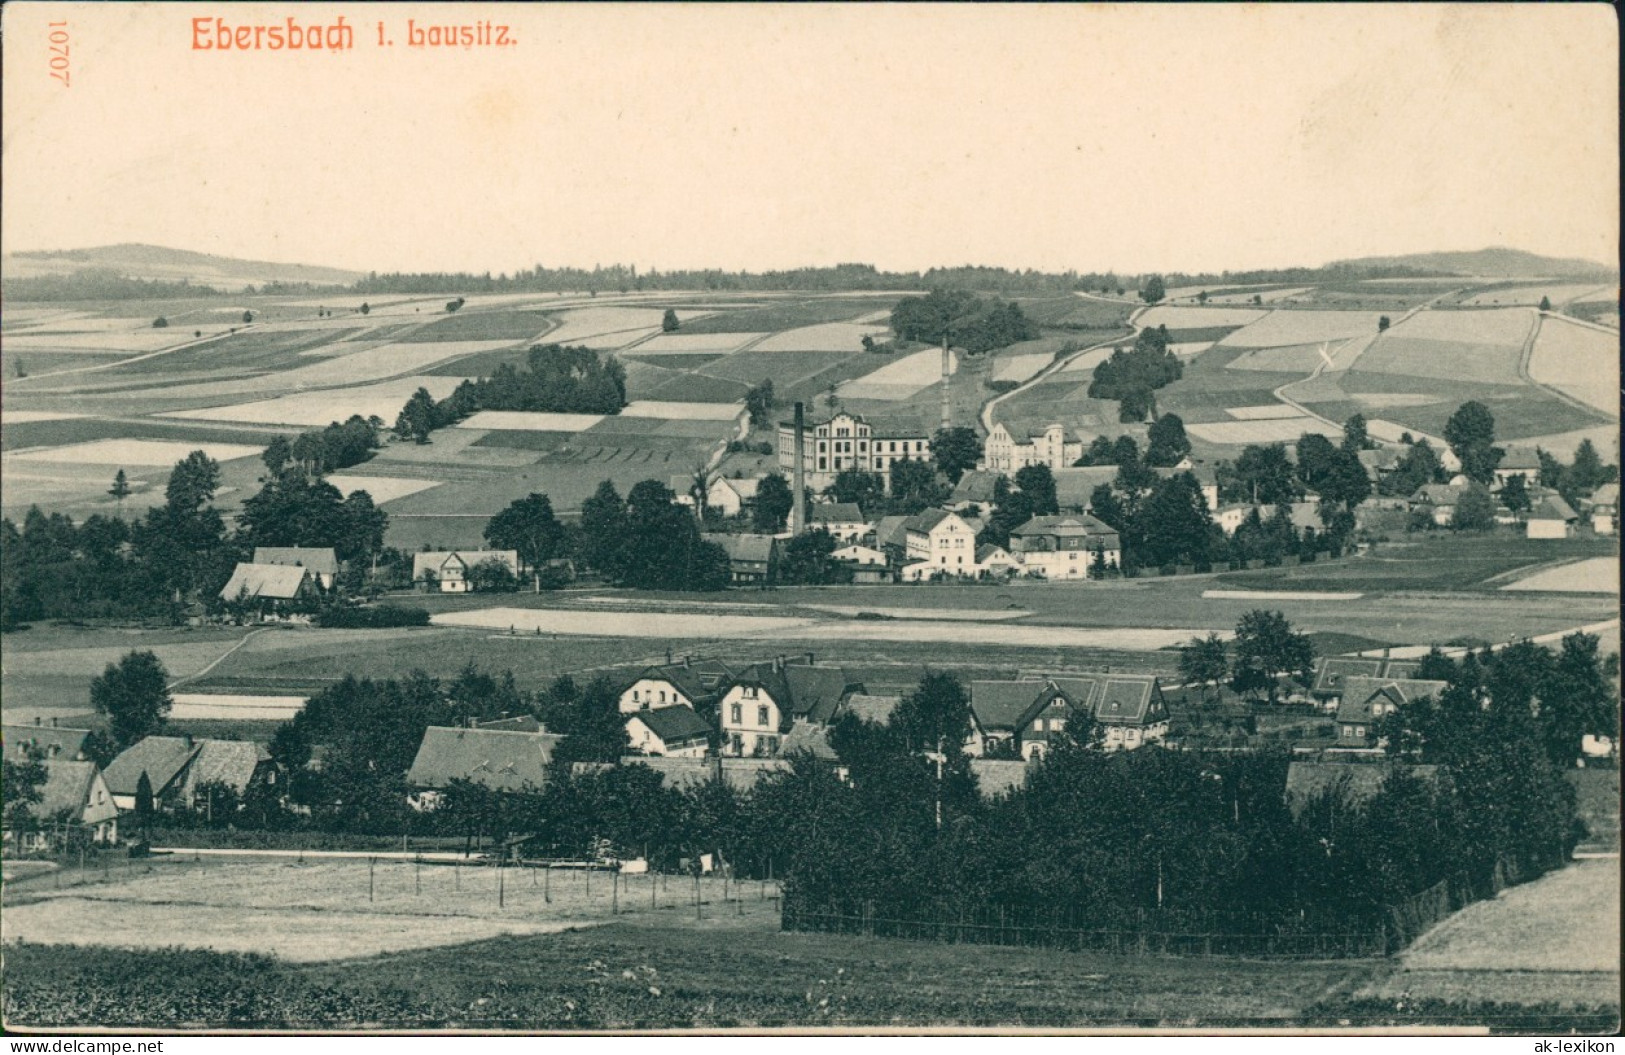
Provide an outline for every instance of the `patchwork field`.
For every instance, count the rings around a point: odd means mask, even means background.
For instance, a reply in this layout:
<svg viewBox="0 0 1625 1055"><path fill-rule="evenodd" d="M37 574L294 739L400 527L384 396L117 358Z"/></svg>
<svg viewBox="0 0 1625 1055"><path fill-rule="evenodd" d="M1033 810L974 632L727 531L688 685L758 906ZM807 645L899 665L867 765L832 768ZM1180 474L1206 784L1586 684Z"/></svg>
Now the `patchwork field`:
<svg viewBox="0 0 1625 1055"><path fill-rule="evenodd" d="M1471 307L1522 305L1537 306L1544 299L1548 299L1553 307L1560 307L1570 302L1584 299L1599 292L1599 287L1593 283L1535 283L1525 284L1519 283L1474 288L1449 299L1448 303ZM1603 286L1600 291L1612 294L1612 287Z"/></svg>
<svg viewBox="0 0 1625 1055"><path fill-rule="evenodd" d="M171 694L173 705L168 718L175 721L197 720L286 721L302 710L307 701L306 697L290 696L175 692Z"/></svg>
<svg viewBox="0 0 1625 1055"><path fill-rule="evenodd" d="M1589 326L1556 317L1545 317L1540 322L1540 328L1528 366L1530 376L1535 380L1555 388L1607 414L1616 414L1619 406L1620 355L1620 335L1607 333Z"/></svg>
<svg viewBox="0 0 1625 1055"><path fill-rule="evenodd" d="M1135 324L1142 329L1166 326L1172 331L1188 329L1218 327L1244 327L1265 317L1270 313L1262 309L1167 306L1158 305L1148 309L1135 320Z"/></svg>
<svg viewBox="0 0 1625 1055"><path fill-rule="evenodd" d="M1204 423L1193 423L1186 426L1191 435L1212 444L1231 446L1258 445L1277 443L1292 445L1304 433L1317 433L1334 439L1342 435L1340 428L1326 424L1318 419L1300 415L1262 418L1230 422Z"/></svg>
<svg viewBox="0 0 1625 1055"><path fill-rule="evenodd" d="M114 440L108 439L65 447L21 452L11 456L15 461L65 463L104 466L171 467L194 450L202 450L210 458L222 462L260 455L262 448L255 446L208 443L193 444L150 440Z"/></svg>
<svg viewBox="0 0 1625 1055"><path fill-rule="evenodd" d="M1379 315L1373 312L1294 310L1274 311L1224 338L1220 345L1233 348L1274 348L1295 346L1327 341L1341 341L1377 332Z"/></svg>
<svg viewBox="0 0 1625 1055"><path fill-rule="evenodd" d="M280 424L319 427L358 414L364 417L376 417L391 425L404 404L418 388L425 388L437 399L447 398L461 382L458 378L415 376L385 382L301 393L240 404L170 412L162 416L195 420Z"/></svg>
<svg viewBox="0 0 1625 1055"><path fill-rule="evenodd" d="M374 476L356 476L340 474L326 477L328 482L346 496L359 492L366 492L377 506L439 486L441 481Z"/></svg>
<svg viewBox="0 0 1625 1055"><path fill-rule="evenodd" d="M826 323L779 332L761 340L752 347L757 352L791 352L802 351L825 352L858 352L863 350L862 340L865 336L880 340L890 333L889 327L882 325L863 325L852 323Z"/></svg>
<svg viewBox="0 0 1625 1055"><path fill-rule="evenodd" d="M843 398L891 401L906 400L922 390L940 381L942 376L942 354L940 349L925 349L892 361L858 379L846 382L840 386L839 393ZM958 354L950 351L949 364L950 374L958 370Z"/></svg>
<svg viewBox="0 0 1625 1055"><path fill-rule="evenodd" d="M603 419L604 415L511 411L480 411L454 426L460 429L555 432L570 433L585 431Z"/></svg>

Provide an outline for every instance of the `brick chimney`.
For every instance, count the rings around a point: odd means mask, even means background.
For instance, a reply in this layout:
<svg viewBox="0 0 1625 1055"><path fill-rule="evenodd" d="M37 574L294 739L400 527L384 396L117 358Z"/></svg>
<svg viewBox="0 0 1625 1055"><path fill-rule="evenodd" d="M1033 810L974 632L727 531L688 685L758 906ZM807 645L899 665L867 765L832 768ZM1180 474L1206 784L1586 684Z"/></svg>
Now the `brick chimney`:
<svg viewBox="0 0 1625 1055"><path fill-rule="evenodd" d="M793 451L794 459L792 480L793 500L790 529L792 536L798 536L805 530L806 520L805 497L805 419L804 404L797 401L794 405L794 430Z"/></svg>

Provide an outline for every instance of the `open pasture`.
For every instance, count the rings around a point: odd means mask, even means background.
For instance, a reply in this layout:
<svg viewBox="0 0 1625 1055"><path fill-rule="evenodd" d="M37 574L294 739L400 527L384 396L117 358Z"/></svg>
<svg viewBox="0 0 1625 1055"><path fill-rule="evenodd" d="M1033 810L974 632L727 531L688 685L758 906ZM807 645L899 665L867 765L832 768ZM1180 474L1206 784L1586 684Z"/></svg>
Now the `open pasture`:
<svg viewBox="0 0 1625 1055"><path fill-rule="evenodd" d="M253 695L214 693L177 693L170 694L173 704L169 716L173 720L227 720L280 722L289 720L302 709L308 700L304 696Z"/></svg>
<svg viewBox="0 0 1625 1055"><path fill-rule="evenodd" d="M64 447L27 451L11 455L14 460L30 462L60 462L77 464L126 467L156 467L169 468L195 450L201 450L215 461L224 462L247 457L257 457L263 449L258 446L206 442L192 443L136 439L103 439Z"/></svg>
<svg viewBox="0 0 1625 1055"><path fill-rule="evenodd" d="M1041 351L1009 355L1002 355L998 358L988 380L1021 382L1030 379L1053 361L1054 353Z"/></svg>
<svg viewBox="0 0 1625 1055"><path fill-rule="evenodd" d="M1219 327L1245 327L1267 316L1269 312L1262 309L1223 307L1210 308L1189 306L1169 306L1157 305L1143 312L1135 321L1135 325L1142 329L1166 326L1171 330Z"/></svg>
<svg viewBox="0 0 1625 1055"><path fill-rule="evenodd" d="M1231 418L1241 421L1252 421L1296 418L1302 416L1300 411L1286 404L1277 403L1246 407L1226 407L1226 412Z"/></svg>
<svg viewBox="0 0 1625 1055"><path fill-rule="evenodd" d="M1211 423L1191 423L1186 426L1192 435L1207 442L1219 445L1264 445L1276 443L1293 444L1303 433L1317 433L1333 438L1341 437L1341 430L1315 418L1298 416Z"/></svg>
<svg viewBox="0 0 1625 1055"><path fill-rule="evenodd" d="M547 312L526 310L465 310L416 328L400 339L404 342L482 341L527 342L545 338L555 319Z"/></svg>
<svg viewBox="0 0 1625 1055"><path fill-rule="evenodd" d="M721 311L708 317L691 320L680 313L682 332L686 334L733 334L776 333L828 323L850 323L860 316L871 316L884 307L888 319L890 306L900 295L885 297L824 297L810 296L769 299L747 308Z"/></svg>
<svg viewBox="0 0 1625 1055"><path fill-rule="evenodd" d="M1488 345L1502 345L1519 346L1527 340L1537 315L1526 309L1503 308L1467 311L1432 310L1419 312L1388 330L1386 336L1404 336L1411 339L1455 342Z"/></svg>
<svg viewBox="0 0 1625 1055"><path fill-rule="evenodd" d="M839 394L847 398L891 401L908 399L921 390L941 380L942 368L942 354L940 349L925 349L892 361L879 369L868 373L858 379L845 382L839 389ZM950 351L950 374L958 369L958 354Z"/></svg>
<svg viewBox="0 0 1625 1055"><path fill-rule="evenodd" d="M631 402L621 409L620 416L624 418L655 418L697 421L736 421L744 412L741 406L725 406L712 403L694 403L649 400Z"/></svg>
<svg viewBox="0 0 1625 1055"><path fill-rule="evenodd" d="M1379 315L1373 312L1346 311L1299 310L1277 310L1225 337L1219 344L1232 348L1270 348L1305 345L1326 341L1342 341L1367 334L1377 334Z"/></svg>
<svg viewBox="0 0 1625 1055"><path fill-rule="evenodd" d="M855 358L854 352L805 352L793 355L745 350L708 363L701 371L705 376L752 385L764 380L772 380L777 394L804 380ZM865 360L881 366L891 360L878 356L870 356Z"/></svg>
<svg viewBox="0 0 1625 1055"><path fill-rule="evenodd" d="M618 347L635 339L629 335L644 331L656 331L660 329L663 313L661 309L627 306L604 306L569 309L558 314L559 327L547 335L547 342L568 345L585 345L591 347ZM603 338L606 334L624 338L607 345L589 343L594 338Z"/></svg>
<svg viewBox="0 0 1625 1055"><path fill-rule="evenodd" d="M292 369L309 363L309 356L341 354L357 350L348 339L369 333L369 328L354 325L343 328L316 331L282 328L250 328L191 345L163 355L117 364L85 377L83 381L99 386L112 381L128 382L183 381L196 372L208 371L217 376L246 376L259 373Z"/></svg>
<svg viewBox="0 0 1625 1055"><path fill-rule="evenodd" d="M850 323L826 323L777 332L752 346L752 350L760 352L858 352L863 350L862 340L865 336L879 340L889 334L889 327L884 325L862 325Z"/></svg>
<svg viewBox="0 0 1625 1055"><path fill-rule="evenodd" d="M13 425L79 419L86 416L81 414L63 411L33 410L20 409L16 410L0 410L0 425L9 427Z"/></svg>
<svg viewBox="0 0 1625 1055"><path fill-rule="evenodd" d="M744 382L721 379L698 373L679 373L654 389L637 393L648 401L664 401L686 403L739 404L748 392L749 386Z"/></svg>
<svg viewBox="0 0 1625 1055"><path fill-rule="evenodd" d="M407 478L336 474L327 477L327 482L347 496L363 491L371 497L375 505L381 505L440 485L440 481Z"/></svg>
<svg viewBox="0 0 1625 1055"><path fill-rule="evenodd" d="M1617 413L1619 405L1620 356L1621 348L1619 336L1561 318L1549 316L1542 319L1528 367L1529 374L1536 381L1551 386L1608 414Z"/></svg>
<svg viewBox="0 0 1625 1055"><path fill-rule="evenodd" d="M1294 294L1289 299L1293 308L1307 308L1378 311L1390 314L1407 311L1469 284L1468 279L1442 278L1384 279L1322 284Z"/></svg>
<svg viewBox="0 0 1625 1055"><path fill-rule="evenodd" d="M1373 397L1385 400L1396 394L1405 398L1401 403L1384 403L1381 415L1407 429L1440 436L1449 418L1461 404L1473 399L1484 404L1494 415L1498 441L1525 440L1595 427L1606 420L1601 414L1583 410L1528 384L1492 384L1427 376L1373 373L1357 369L1336 375L1322 375L1314 381L1293 385L1286 394L1336 421L1363 407L1359 401ZM1416 402L1422 396L1433 397L1431 402Z"/></svg>
<svg viewBox="0 0 1625 1055"><path fill-rule="evenodd" d="M512 411L480 411L454 426L458 429L551 432L574 433L587 430L603 419L604 415L586 414Z"/></svg>
<svg viewBox="0 0 1625 1055"><path fill-rule="evenodd" d="M637 344L627 351L640 356L690 355L707 353L726 355L769 335L765 333L688 333L679 332L660 334Z"/></svg>
<svg viewBox="0 0 1625 1055"><path fill-rule="evenodd" d="M1555 308L1603 291L1612 293L1612 287L1606 286L1599 287L1597 283L1561 283L1533 282L1529 283L1509 283L1475 287L1448 299L1447 304L1475 308L1498 306L1538 306L1544 298Z"/></svg>
<svg viewBox="0 0 1625 1055"><path fill-rule="evenodd" d="M1597 557L1565 563L1542 569L1516 579L1500 589L1509 591L1533 591L1619 594L1620 590L1620 562L1618 557Z"/></svg>
<svg viewBox="0 0 1625 1055"><path fill-rule="evenodd" d="M152 330L149 322L146 329L137 330L85 333L11 333L4 340L10 353L77 352L114 352L132 354L151 352L197 340L193 330L202 329L205 339L227 332L225 327L217 325L196 327L184 330L177 326Z"/></svg>
<svg viewBox="0 0 1625 1055"><path fill-rule="evenodd" d="M1108 299L1074 294L1069 296L1033 297L1029 298L1017 297L1015 301L1030 320L1042 328L1057 329L1068 331L1117 330L1126 328L1128 318L1139 305L1137 301Z"/></svg>
<svg viewBox="0 0 1625 1055"><path fill-rule="evenodd" d="M437 399L447 398L460 382L456 377L414 376L374 384L298 393L277 398L230 405L169 412L162 416L192 420L278 424L318 427L337 421L341 422L356 414L366 417L375 417L392 424L405 403L418 388L425 388Z"/></svg>

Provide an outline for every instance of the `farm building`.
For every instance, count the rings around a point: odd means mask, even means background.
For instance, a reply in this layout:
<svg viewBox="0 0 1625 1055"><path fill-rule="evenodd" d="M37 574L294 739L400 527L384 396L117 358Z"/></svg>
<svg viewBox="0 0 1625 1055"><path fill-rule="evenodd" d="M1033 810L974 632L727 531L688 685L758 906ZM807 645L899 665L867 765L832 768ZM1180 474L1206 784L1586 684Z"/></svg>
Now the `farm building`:
<svg viewBox="0 0 1625 1055"><path fill-rule="evenodd" d="M871 525L856 503L821 503L812 506L808 514L808 521L811 528L822 529L841 542L852 543L866 536L871 531Z"/></svg>
<svg viewBox="0 0 1625 1055"><path fill-rule="evenodd" d="M699 711L712 711L736 673L729 665L718 659L696 659L685 655L680 661L646 668L620 693L618 704L620 713L625 714L671 706L686 706Z"/></svg>
<svg viewBox="0 0 1625 1055"><path fill-rule="evenodd" d="M1285 802L1295 818L1308 806L1329 792L1335 794L1349 805L1357 806L1368 801L1380 791L1383 784L1392 774L1401 773L1429 782L1438 779L1438 767L1431 765L1396 766L1384 763L1351 762L1291 761L1288 766L1284 789Z"/></svg>
<svg viewBox="0 0 1625 1055"><path fill-rule="evenodd" d="M1589 499L1589 515L1593 531L1600 535L1613 535L1617 521L1620 485L1616 482L1600 485Z"/></svg>
<svg viewBox="0 0 1625 1055"><path fill-rule="evenodd" d="M1059 510L1063 513L1088 513L1093 492L1101 485L1111 485L1116 479L1118 467L1114 465L1103 465L1066 468L1052 471L1055 482Z"/></svg>
<svg viewBox="0 0 1625 1055"><path fill-rule="evenodd" d="M1409 508L1414 512L1426 512L1437 526L1449 526L1453 521L1457 505L1467 490L1467 486L1450 484L1427 484L1417 490L1409 499Z"/></svg>
<svg viewBox="0 0 1625 1055"><path fill-rule="evenodd" d="M975 561L978 574L984 577L999 577L1019 574L1022 570L1022 565L1009 551L1002 547L990 544L983 544L976 548Z"/></svg>
<svg viewBox="0 0 1625 1055"><path fill-rule="evenodd" d="M882 475L890 484L890 466L899 461L910 460L929 461L931 453L929 435L908 429L876 428L862 417L839 411L825 422L805 424L803 428L803 465L806 485L816 491L823 491L832 485L840 472L849 469ZM795 424L781 421L778 432L778 456L780 472L788 479L793 477L795 469Z"/></svg>
<svg viewBox="0 0 1625 1055"><path fill-rule="evenodd" d="M1529 513L1526 522L1526 537L1532 539L1558 539L1571 537L1578 516L1565 500L1556 494L1543 497Z"/></svg>
<svg viewBox="0 0 1625 1055"><path fill-rule="evenodd" d="M1001 475L991 471L978 469L964 472L955 486L946 507L958 512L963 512L972 506L985 507L993 504L997 483Z"/></svg>
<svg viewBox="0 0 1625 1055"><path fill-rule="evenodd" d="M413 554L413 583L421 590L435 590L451 593L469 592L476 588L470 576L478 566L492 561L505 568L516 578L521 571L517 550L467 550L462 551L426 551ZM478 574L471 576L477 580Z"/></svg>
<svg viewBox="0 0 1625 1055"><path fill-rule="evenodd" d="M1166 739L1171 717L1158 677L1151 675L1101 674L1096 675L1074 675L1050 678L1049 682L1067 695L1077 708L1088 711L1102 728L1102 745L1105 750L1130 750Z"/></svg>
<svg viewBox="0 0 1625 1055"><path fill-rule="evenodd" d="M723 534L707 533L701 536L704 540L721 546L728 555L731 579L736 584L754 584L765 585L776 577L776 569L780 554L777 537L759 534Z"/></svg>
<svg viewBox="0 0 1625 1055"><path fill-rule="evenodd" d="M294 609L317 598L320 588L310 569L295 565L280 565L249 563L239 563L220 593L221 599L228 603L253 607L262 612L283 611Z"/></svg>
<svg viewBox="0 0 1625 1055"><path fill-rule="evenodd" d="M1021 469L1033 465L1044 465L1053 471L1071 466L1083 456L1084 446L1081 440L1067 441L1065 427L1055 422L1024 441L1017 441L1003 423L994 424L984 443L984 467L989 471L1012 476Z"/></svg>
<svg viewBox="0 0 1625 1055"><path fill-rule="evenodd" d="M186 736L149 736L130 746L110 762L103 775L116 807L127 812L134 809L141 776L145 773L152 791L154 806L160 810L192 809L212 805L206 792L208 785L224 786L241 799L257 786L277 784L277 769L268 752L260 744L244 741L193 738Z"/></svg>
<svg viewBox="0 0 1625 1055"><path fill-rule="evenodd" d="M707 491L707 508L719 510L723 516L731 517L739 515L754 503L760 483L760 479L750 478L733 479L720 477L712 481Z"/></svg>
<svg viewBox="0 0 1625 1055"><path fill-rule="evenodd" d="M1379 447L1375 449L1357 451L1357 456L1373 486L1397 469L1403 457L1403 452L1394 447Z"/></svg>
<svg viewBox="0 0 1625 1055"><path fill-rule="evenodd" d="M691 708L684 705L676 705L635 712L626 719L626 728L628 739L634 749L646 755L657 756L702 757L707 753L711 726Z"/></svg>
<svg viewBox="0 0 1625 1055"><path fill-rule="evenodd" d="M31 725L7 724L0 728L0 741L3 745L5 758L14 762L23 762L36 758L43 761L60 759L72 761L85 759L83 748L89 730L62 727L40 724Z"/></svg>
<svg viewBox="0 0 1625 1055"><path fill-rule="evenodd" d="M1446 689L1447 683L1439 680L1386 678L1356 675L1345 678L1341 699L1337 710L1338 746L1354 748L1381 746L1377 739L1375 726L1383 718L1409 703L1427 697L1436 697Z"/></svg>
<svg viewBox="0 0 1625 1055"><path fill-rule="evenodd" d="M1519 447L1508 447L1494 471L1494 487L1498 490L1514 477L1522 477L1526 484L1534 484L1539 482L1540 460L1536 451L1532 449Z"/></svg>
<svg viewBox="0 0 1625 1055"><path fill-rule="evenodd" d="M880 518L874 529L874 546L893 555L894 560L901 559L906 550L907 540L906 525L910 517L903 515L891 515Z"/></svg>
<svg viewBox="0 0 1625 1055"><path fill-rule="evenodd" d="M100 770L93 762L62 759L44 761L46 779L39 787L40 800L28 807L32 824L27 831L7 832L10 841L25 852L59 850L70 829L83 834L94 845L112 845L118 841L118 808Z"/></svg>
<svg viewBox="0 0 1625 1055"><path fill-rule="evenodd" d="M772 756L778 754L785 736L797 720L824 725L832 721L843 701L852 694L865 691L863 685L840 668L815 666L810 657L799 659L779 659L746 667L733 681L721 699L719 712L724 754L735 756Z"/></svg>
<svg viewBox="0 0 1625 1055"><path fill-rule="evenodd" d="M1413 678L1419 665L1417 660L1397 660L1388 658L1347 656L1323 658L1317 662L1310 694L1333 711L1341 699L1348 679L1357 677L1396 680Z"/></svg>
<svg viewBox="0 0 1625 1055"><path fill-rule="evenodd" d="M562 736L545 732L526 732L487 728L431 727L427 728L407 776L407 784L415 790L410 800L414 808L427 811L436 808L453 781L468 781L493 791L510 792L539 791L546 786L546 769Z"/></svg>
<svg viewBox="0 0 1625 1055"><path fill-rule="evenodd" d="M1011 549L1026 570L1050 579L1083 579L1088 576L1096 554L1100 554L1106 568L1118 567L1121 559L1121 545L1118 532L1088 514L1034 517L1011 532Z"/></svg>
<svg viewBox="0 0 1625 1055"><path fill-rule="evenodd" d="M830 558L859 567L884 567L888 564L887 555L882 551L866 545L854 544L832 551Z"/></svg>
<svg viewBox="0 0 1625 1055"><path fill-rule="evenodd" d="M907 557L912 561L926 561L933 573L973 577L976 573L975 528L958 514L939 508L926 510L908 519L905 523Z"/></svg>
<svg viewBox="0 0 1625 1055"><path fill-rule="evenodd" d="M308 569L322 589L329 590L333 588L338 572L338 561L333 548L303 547L256 547L252 563L258 565L271 565L301 567Z"/></svg>
<svg viewBox="0 0 1625 1055"><path fill-rule="evenodd" d="M1005 681L971 681L970 688L971 733L965 749L974 757L1007 754L1024 759L1040 757L1048 748L1051 737L1064 729L1072 710L1072 701L1063 690L1047 680Z"/></svg>

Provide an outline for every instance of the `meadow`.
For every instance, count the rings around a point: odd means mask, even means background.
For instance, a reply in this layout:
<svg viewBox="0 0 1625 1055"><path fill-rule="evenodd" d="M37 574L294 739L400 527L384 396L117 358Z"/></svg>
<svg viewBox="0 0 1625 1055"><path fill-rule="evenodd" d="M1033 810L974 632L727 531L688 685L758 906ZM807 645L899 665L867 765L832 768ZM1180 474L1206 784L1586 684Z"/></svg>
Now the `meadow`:
<svg viewBox="0 0 1625 1055"><path fill-rule="evenodd" d="M1550 386L1607 414L1616 414L1619 406L1620 335L1556 317L1544 317L1541 321L1528 367L1529 374L1536 381Z"/></svg>

